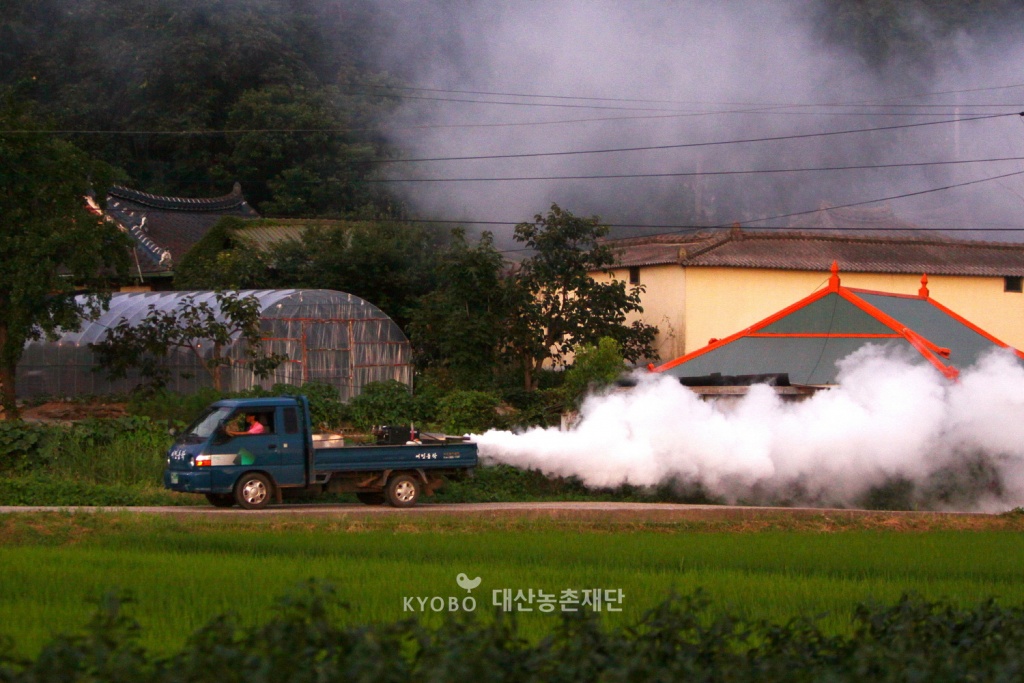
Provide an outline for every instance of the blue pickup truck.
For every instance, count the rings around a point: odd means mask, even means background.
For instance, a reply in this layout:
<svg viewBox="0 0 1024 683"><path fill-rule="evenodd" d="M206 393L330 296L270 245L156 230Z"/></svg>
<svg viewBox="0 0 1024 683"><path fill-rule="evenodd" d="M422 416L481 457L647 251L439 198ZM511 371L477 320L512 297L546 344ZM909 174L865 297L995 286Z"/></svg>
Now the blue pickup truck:
<svg viewBox="0 0 1024 683"><path fill-rule="evenodd" d="M188 427L178 434L167 455L164 486L175 491L204 494L212 505L225 508L236 504L247 509L260 509L293 493L355 493L361 502L371 505L414 506L422 495L431 495L442 485L445 476L457 476L471 472L478 462L477 446L461 437L439 435L429 438L406 430L399 436L374 445L344 445L341 438L312 433L308 402L302 395L267 398L221 400L212 404Z"/></svg>

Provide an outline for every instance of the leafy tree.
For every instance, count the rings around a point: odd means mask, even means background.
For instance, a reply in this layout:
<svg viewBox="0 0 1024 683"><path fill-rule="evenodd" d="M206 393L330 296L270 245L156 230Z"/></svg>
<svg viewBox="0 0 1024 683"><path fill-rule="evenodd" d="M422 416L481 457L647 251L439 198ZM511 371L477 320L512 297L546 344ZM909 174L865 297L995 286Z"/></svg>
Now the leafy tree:
<svg viewBox="0 0 1024 683"><path fill-rule="evenodd" d="M407 325L418 300L433 288L435 279L431 255L434 249L428 234L417 226L393 221L346 221L334 223L316 224L305 230L300 240L287 241L269 248L267 257L272 271L268 284L272 286L332 289L347 292L371 302L395 320L403 328Z"/></svg>
<svg viewBox="0 0 1024 683"><path fill-rule="evenodd" d="M372 160L383 152L383 148L364 136L351 132L367 125L365 112L357 111L360 103L348 101L348 106L338 106L347 100L336 87L306 88L294 85L274 85L242 93L228 116L228 129L253 131L230 136L229 141L233 149L226 165L236 177L256 180L247 184L250 199L266 213L281 216L304 216L353 213L373 203L378 192L361 181L373 172ZM267 132L298 128L303 132Z"/></svg>
<svg viewBox="0 0 1024 683"><path fill-rule="evenodd" d="M69 143L43 133L29 110L3 98L0 102L0 401L5 419L17 418L15 372L27 339L55 338L58 329L77 330L82 317L98 314L110 296L104 292L109 275L127 273L130 238L86 206L85 195L94 187L103 197L112 172L109 166L96 162ZM75 298L77 284L94 293Z"/></svg>
<svg viewBox="0 0 1024 683"><path fill-rule="evenodd" d="M234 237L233 231L253 222L241 218L228 216L221 219L187 252L175 268L175 285L181 290L223 290L258 289L266 287L271 277L272 265L266 252L241 243Z"/></svg>
<svg viewBox="0 0 1024 683"><path fill-rule="evenodd" d="M178 269L180 286L188 288L222 289L243 287L260 288L266 287L328 289L348 292L373 303L404 327L421 297L432 289L436 275L431 254L436 251L427 232L416 226L393 221L311 221L298 237L259 248L238 234L248 225L274 225L281 222L271 218L256 223L225 217L187 253Z"/></svg>
<svg viewBox="0 0 1024 683"><path fill-rule="evenodd" d="M217 292L216 308L205 302L196 302L195 295L186 296L178 308L164 312L151 305L145 318L134 324L123 318L109 330L105 339L90 346L111 379L122 378L134 367L156 387L164 385L169 378L168 357L172 349L186 349L195 355L210 375L216 390L223 390L221 369L232 363L226 347L236 340L242 342L247 364L257 377L267 378L286 357L275 353L264 354L260 334L260 306L256 296L241 297L237 293ZM204 356L203 343L212 346L212 352Z"/></svg>
<svg viewBox="0 0 1024 683"><path fill-rule="evenodd" d="M504 259L494 246L491 234L485 232L475 247L468 244L463 230L453 230L453 241L438 260L436 274L437 288L422 298L412 317L410 333L419 364L424 367L447 370L455 383L462 387L478 386L491 380L495 368L499 362L507 300L503 294L506 283L503 277Z"/></svg>
<svg viewBox="0 0 1024 683"><path fill-rule="evenodd" d="M525 389L537 389L536 374L546 362L564 366L567 352L574 346L597 342L603 337L610 337L620 344L624 358L632 362L656 356L652 344L658 329L638 321L626 324L627 314L643 312L640 300L642 285L628 289L623 281L596 282L589 273L606 269L614 263L612 251L597 241L608 233L608 227L600 224L598 218L580 218L554 204L547 215L535 215L533 223L521 223L515 227L515 239L534 251L534 255L524 260L507 290L512 311L508 321L506 353L522 365Z"/></svg>

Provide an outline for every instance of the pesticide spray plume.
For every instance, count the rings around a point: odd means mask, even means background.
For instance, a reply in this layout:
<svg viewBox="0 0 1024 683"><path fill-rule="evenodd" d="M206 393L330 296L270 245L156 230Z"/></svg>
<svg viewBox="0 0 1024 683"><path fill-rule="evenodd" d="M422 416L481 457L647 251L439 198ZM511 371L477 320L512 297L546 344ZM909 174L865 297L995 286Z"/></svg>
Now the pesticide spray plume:
<svg viewBox="0 0 1024 683"><path fill-rule="evenodd" d="M540 470L549 476L575 477L591 488L674 486L681 491L700 491L713 500L732 503L1002 511L1022 504L1024 491L1024 369L1009 352L992 353L964 372L958 382L950 382L933 368L880 347L868 346L840 362L839 386L797 403L783 403L768 385L755 386L736 404L705 402L669 375L640 374L635 388L589 396L582 405L578 424L570 431L536 428L520 433L492 430L476 438L484 462Z"/></svg>

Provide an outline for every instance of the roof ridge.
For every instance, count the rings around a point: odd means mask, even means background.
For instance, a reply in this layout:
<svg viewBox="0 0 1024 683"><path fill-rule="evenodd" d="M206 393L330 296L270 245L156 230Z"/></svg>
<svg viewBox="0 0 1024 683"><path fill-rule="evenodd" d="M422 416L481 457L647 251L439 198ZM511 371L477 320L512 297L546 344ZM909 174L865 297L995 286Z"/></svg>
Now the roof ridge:
<svg viewBox="0 0 1024 683"><path fill-rule="evenodd" d="M946 236L939 237L898 235L890 237L883 235L832 234L816 232L812 229L781 231L763 231L755 229L742 231L742 239L807 239L812 240L890 244L895 243L928 244L976 248L987 248L1024 249L1024 242L1001 242L955 238Z"/></svg>
<svg viewBox="0 0 1024 683"><path fill-rule="evenodd" d="M165 196L148 193L122 186L112 186L108 191L109 195L156 209L186 211L214 211L237 207L247 203L237 182L230 193L219 197L209 198L192 198Z"/></svg>
<svg viewBox="0 0 1024 683"><path fill-rule="evenodd" d="M716 233L720 229L709 229L692 232L679 233L646 235L622 238L602 238L597 241L601 244L614 248L652 244L680 244L698 242L705 240Z"/></svg>

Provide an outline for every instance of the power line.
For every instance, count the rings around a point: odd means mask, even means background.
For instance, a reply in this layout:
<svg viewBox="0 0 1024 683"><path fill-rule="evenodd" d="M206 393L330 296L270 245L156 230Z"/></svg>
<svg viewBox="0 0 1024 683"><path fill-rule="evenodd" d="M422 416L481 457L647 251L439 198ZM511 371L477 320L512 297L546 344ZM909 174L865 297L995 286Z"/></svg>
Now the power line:
<svg viewBox="0 0 1024 683"><path fill-rule="evenodd" d="M478 177L448 178L415 178L369 179L362 182L373 184L382 183L423 183L533 181L566 180L586 180L685 177L770 174L806 172L825 172L855 170L869 170L966 164L1015 161L1024 161L1024 157L1002 157L996 158L884 164L873 164L842 166L769 169L650 173L590 175Z"/></svg>
<svg viewBox="0 0 1024 683"><path fill-rule="evenodd" d="M1024 112L1019 113L990 115L926 122L824 132L707 142L649 146L569 151L447 157L432 157L393 159L381 158L372 161L379 163L401 163L506 159L517 158L528 158L612 153L690 148L748 143L790 140L834 136L859 133L904 129L991 119L1012 116L1024 116Z"/></svg>
<svg viewBox="0 0 1024 683"><path fill-rule="evenodd" d="M93 135L120 136L209 136L263 134L342 134L362 132L398 131L547 126L622 121L639 121L686 118L698 116L759 114L791 117L800 116L831 117L888 117L959 116L959 112L951 111L925 112L826 112L747 110L724 111L579 118L542 121L518 121L448 124L421 124L330 128L266 128L218 129L138 130L95 129L16 129L0 130L0 134ZM973 116L994 117L1013 114L1017 112L972 112ZM1020 105L992 105L1016 108Z"/></svg>
<svg viewBox="0 0 1024 683"><path fill-rule="evenodd" d="M1010 177L1024 175L1024 170L923 190L815 209L794 212L756 219L729 221L711 225L683 224L664 224L642 225L634 223L601 223L610 228L654 229L664 231L647 236L666 235L688 231L727 228L737 224L759 223L844 208L848 208L887 201L891 201L969 186ZM433 219L397 219L378 219L393 222L464 225L515 226L524 221ZM1011 228L957 228L957 232L1024 232L1024 226ZM808 228L817 231L863 231L865 228L820 227L822 228ZM751 226L756 230L795 230L794 226Z"/></svg>
<svg viewBox="0 0 1024 683"><path fill-rule="evenodd" d="M653 104L680 104L694 106L747 106L770 107L808 107L831 106L898 106L884 104L894 100L884 100L880 103L861 102L847 103L843 102L813 103L702 102L694 102L678 100L559 95L473 90L448 89L427 87L368 84L363 86L372 89L397 90L451 94L567 100ZM971 93L1024 88L1024 84L1014 84L1005 86L945 91L907 95L892 99L898 100L939 95ZM928 106L988 106L986 105L960 105L955 103L948 105L923 105ZM901 106L916 106L914 105L897 105Z"/></svg>
<svg viewBox="0 0 1024 683"><path fill-rule="evenodd" d="M828 210L847 208L869 204L906 198L958 188L1010 177L1024 175L1024 171L1015 171L1010 173L934 188L869 200L828 207ZM749 221L742 221L742 223L755 223L816 213L822 209L817 209L778 215L761 219L753 219ZM726 227L732 223L716 226L717 227Z"/></svg>

